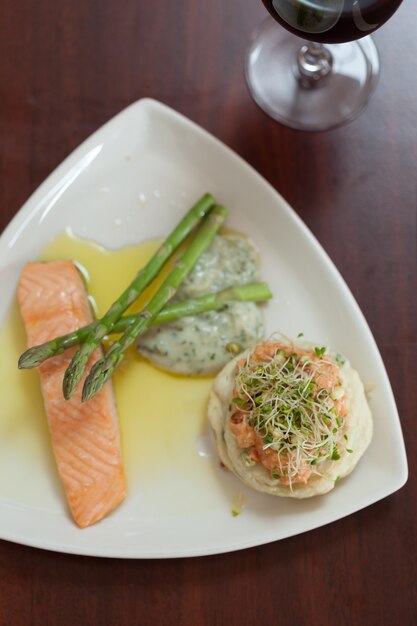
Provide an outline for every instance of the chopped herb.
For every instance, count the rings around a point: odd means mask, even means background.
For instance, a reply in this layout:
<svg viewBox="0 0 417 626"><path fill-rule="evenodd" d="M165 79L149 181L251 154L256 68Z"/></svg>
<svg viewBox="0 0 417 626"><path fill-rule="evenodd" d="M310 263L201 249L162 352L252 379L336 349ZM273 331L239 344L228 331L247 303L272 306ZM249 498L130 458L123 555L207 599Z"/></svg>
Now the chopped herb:
<svg viewBox="0 0 417 626"><path fill-rule="evenodd" d="M250 449L247 450L244 450L243 454L242 452L242 460L245 466L247 467L251 467L255 465L256 461L252 458Z"/></svg>
<svg viewBox="0 0 417 626"><path fill-rule="evenodd" d="M342 355L339 353L337 353L336 356L336 362L339 366L343 366L345 363L346 362Z"/></svg>
<svg viewBox="0 0 417 626"><path fill-rule="evenodd" d="M332 451L331 460L339 460L341 457L339 453L336 448Z"/></svg>
<svg viewBox="0 0 417 626"><path fill-rule="evenodd" d="M321 347L322 348L316 347L314 348L316 356L319 357L320 357L326 352L326 348L325 346Z"/></svg>
<svg viewBox="0 0 417 626"><path fill-rule="evenodd" d="M232 354L239 354L242 350L242 346L240 345L241 344L229 342L231 343L227 343L225 347L226 351Z"/></svg>
<svg viewBox="0 0 417 626"><path fill-rule="evenodd" d="M232 508L231 512L233 517L237 516L241 513L244 506L244 498L242 493L238 493L235 501L232 507Z"/></svg>
<svg viewBox="0 0 417 626"><path fill-rule="evenodd" d="M353 450L348 448L346 448L346 451L349 453L353 453Z"/></svg>
<svg viewBox="0 0 417 626"><path fill-rule="evenodd" d="M302 333L301 331L299 334L298 332L297 338L303 337L304 335L303 331Z"/></svg>

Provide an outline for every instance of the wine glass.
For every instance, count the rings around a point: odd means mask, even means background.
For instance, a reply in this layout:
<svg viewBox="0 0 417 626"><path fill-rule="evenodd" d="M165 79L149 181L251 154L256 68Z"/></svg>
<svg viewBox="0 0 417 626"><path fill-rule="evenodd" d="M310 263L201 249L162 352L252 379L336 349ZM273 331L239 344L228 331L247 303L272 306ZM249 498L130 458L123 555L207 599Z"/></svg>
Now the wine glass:
<svg viewBox="0 0 417 626"><path fill-rule="evenodd" d="M401 4L402 0L262 0L273 19L267 18L255 34L246 60L246 77L251 94L259 106L273 118L290 127L305 130L323 130L338 126L356 117L364 107L376 84L379 73L379 59L376 47L369 35L387 21ZM278 28L275 21L286 29ZM307 41L301 42L299 36Z"/></svg>

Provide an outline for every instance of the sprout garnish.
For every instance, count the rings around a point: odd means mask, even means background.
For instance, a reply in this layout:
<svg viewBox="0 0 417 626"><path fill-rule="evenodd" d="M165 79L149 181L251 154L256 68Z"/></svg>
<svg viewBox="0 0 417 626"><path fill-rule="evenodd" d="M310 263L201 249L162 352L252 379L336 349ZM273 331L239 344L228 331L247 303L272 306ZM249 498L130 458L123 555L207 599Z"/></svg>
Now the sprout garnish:
<svg viewBox="0 0 417 626"><path fill-rule="evenodd" d="M311 465L315 466L325 461L340 459L340 430L343 425L343 420L338 413L335 400L332 396L333 388L328 389L321 384L323 373L333 364L329 357L324 356L326 349L316 347L313 354L305 352L296 353L290 345L284 349L281 345L272 357L257 362L250 354L242 364L237 374L233 402L235 409L244 414L247 422L263 440L263 450L271 449L277 452L278 466L273 468L271 475L274 479L285 476L290 485L302 468ZM340 380L336 380L335 388L341 389ZM246 452L246 463L251 458ZM341 397L338 391L337 400Z"/></svg>

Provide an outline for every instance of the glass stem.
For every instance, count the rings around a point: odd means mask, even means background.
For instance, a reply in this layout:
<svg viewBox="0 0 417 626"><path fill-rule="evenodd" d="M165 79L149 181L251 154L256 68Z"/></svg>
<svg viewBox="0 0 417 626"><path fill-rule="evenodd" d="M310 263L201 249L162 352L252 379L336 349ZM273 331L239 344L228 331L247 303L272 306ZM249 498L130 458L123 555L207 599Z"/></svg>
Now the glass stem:
<svg viewBox="0 0 417 626"><path fill-rule="evenodd" d="M319 86L332 71L333 62L333 58L331 53L324 45L313 42L308 42L299 49L297 56L297 62L295 70L297 78L304 87L309 88Z"/></svg>

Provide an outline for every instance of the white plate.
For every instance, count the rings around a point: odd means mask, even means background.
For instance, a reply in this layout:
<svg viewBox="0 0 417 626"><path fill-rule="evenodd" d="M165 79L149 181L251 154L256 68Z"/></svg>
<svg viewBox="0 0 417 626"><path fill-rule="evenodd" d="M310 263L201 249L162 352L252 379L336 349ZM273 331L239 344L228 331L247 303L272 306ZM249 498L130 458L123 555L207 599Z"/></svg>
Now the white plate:
<svg viewBox="0 0 417 626"><path fill-rule="evenodd" d="M214 478L201 499L201 486L191 478L182 482L168 475L159 485L137 490L132 476L130 492L124 504L111 516L91 528L79 531L69 517L55 478L44 467L34 468L30 458L16 460L13 449L6 449L0 440L0 471L9 473L12 486L16 483L16 493L29 496L12 498L0 493L0 537L17 542L63 552L112 557L151 558L201 555L226 552L277 540L330 523L373 503L401 488L407 477L407 464L401 430L392 391L374 339L351 293L320 245L283 199L253 169L213 137L163 104L148 99L132 104L83 143L49 177L31 197L4 232L0 241L0 317L4 316L13 297L22 265L37 256L45 244L68 225L77 234L113 248L164 235L202 192L210 191L230 209L229 225L249 234L262 251L263 275L277 296L267 307L267 332L281 330L292 337L302 330L307 338L347 354L364 381L376 383L371 402L375 423L373 442L353 474L324 497L298 502L270 497L247 490L213 463ZM244 493L245 507L240 517L230 515L232 493Z"/></svg>

